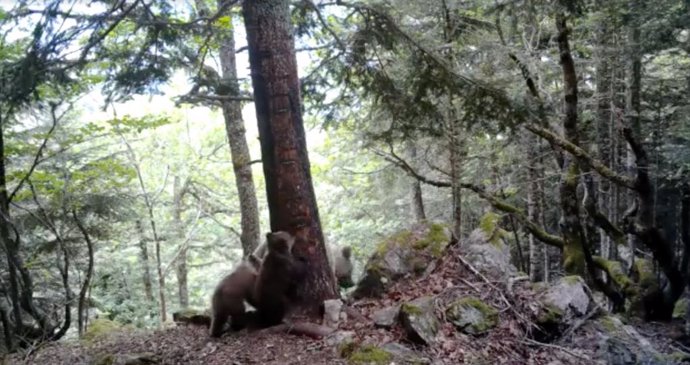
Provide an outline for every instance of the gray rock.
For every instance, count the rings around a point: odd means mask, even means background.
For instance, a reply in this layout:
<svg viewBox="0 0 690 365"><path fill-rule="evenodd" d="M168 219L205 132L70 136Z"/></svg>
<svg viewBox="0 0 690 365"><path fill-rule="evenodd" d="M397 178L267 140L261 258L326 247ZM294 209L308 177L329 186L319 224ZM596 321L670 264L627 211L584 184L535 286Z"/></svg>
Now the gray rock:
<svg viewBox="0 0 690 365"><path fill-rule="evenodd" d="M373 321L377 327L385 328L389 328L393 326L397 321L399 317L400 309L400 305L385 308L377 311L373 313Z"/></svg>
<svg viewBox="0 0 690 365"><path fill-rule="evenodd" d="M566 318L575 318L585 315L593 302L590 289L587 286L582 278L578 276L568 276L562 278L553 286L548 289L541 302L555 307L561 310Z"/></svg>
<svg viewBox="0 0 690 365"><path fill-rule="evenodd" d="M394 342L392 343L387 343L381 348L390 354L391 354L395 363L404 364L411 364L418 365L431 364L431 360L427 358L421 356L413 350L399 343Z"/></svg>
<svg viewBox="0 0 690 365"><path fill-rule="evenodd" d="M466 260L479 270L483 272L488 272L503 278L507 278L517 274L517 270L511 262L510 250L509 247L500 241L490 242L484 231L480 229L475 229L464 242L463 247L463 251Z"/></svg>
<svg viewBox="0 0 690 365"><path fill-rule="evenodd" d="M327 336L324 340L327 344L331 346L335 346L339 347L342 343L349 343L353 341L356 335L355 331L335 331Z"/></svg>
<svg viewBox="0 0 690 365"><path fill-rule="evenodd" d="M421 223L408 230L404 230L389 237L379 244L374 253L369 259L365 267L364 272L352 295L355 299L367 297L380 297L393 282L409 275L416 276L422 275L429 266L441 256L452 239L451 231L443 225L439 224Z"/></svg>
<svg viewBox="0 0 690 365"><path fill-rule="evenodd" d="M460 330L468 334L477 335L482 334L486 332L497 325L498 321L498 312L490 306L485 304L479 299L475 297L464 297L450 304L446 311L447 318Z"/></svg>
<svg viewBox="0 0 690 365"><path fill-rule="evenodd" d="M341 314L343 303L340 299L333 299L324 301L324 308L323 325L333 328L337 328L341 318Z"/></svg>
<svg viewBox="0 0 690 365"><path fill-rule="evenodd" d="M599 358L606 361L607 364L612 365L635 365L637 362L637 357L622 341L612 338L607 338L602 340L599 346L597 356Z"/></svg>
<svg viewBox="0 0 690 365"><path fill-rule="evenodd" d="M402 305L400 312L400 319L409 339L415 343L428 344L435 342L435 338L439 328L439 323L434 312L435 309L433 297L421 297Z"/></svg>

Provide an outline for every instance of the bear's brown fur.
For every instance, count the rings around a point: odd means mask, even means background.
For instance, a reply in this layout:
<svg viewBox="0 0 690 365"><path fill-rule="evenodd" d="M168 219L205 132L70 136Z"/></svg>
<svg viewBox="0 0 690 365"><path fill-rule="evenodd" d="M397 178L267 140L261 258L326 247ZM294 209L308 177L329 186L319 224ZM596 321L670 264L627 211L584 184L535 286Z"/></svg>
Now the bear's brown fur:
<svg viewBox="0 0 690 365"><path fill-rule="evenodd" d="M329 264L333 273L334 273L337 284L342 288L349 288L354 286L353 275L353 265L351 256L352 250L351 246L337 246L328 244L326 245ZM253 254L258 260L262 259L267 254L267 244L264 242L256 248Z"/></svg>
<svg viewBox="0 0 690 365"><path fill-rule="evenodd" d="M289 306L289 295L293 292L296 284L304 275L306 268L305 261L293 257L291 250L295 240L291 234L283 231L267 234L267 251L258 274L253 291L253 298L256 303L258 325L264 327L280 324Z"/></svg>
<svg viewBox="0 0 690 365"><path fill-rule="evenodd" d="M244 300L247 300L253 307L256 303L252 297L252 291L258 275L258 270L255 268L256 260L253 264L250 259L249 261L244 261L231 273L222 279L216 287L212 297L211 310L211 317L210 336L215 337L219 337L223 331L223 327L230 316L231 322L231 328L234 330L239 330L245 327L247 323Z"/></svg>

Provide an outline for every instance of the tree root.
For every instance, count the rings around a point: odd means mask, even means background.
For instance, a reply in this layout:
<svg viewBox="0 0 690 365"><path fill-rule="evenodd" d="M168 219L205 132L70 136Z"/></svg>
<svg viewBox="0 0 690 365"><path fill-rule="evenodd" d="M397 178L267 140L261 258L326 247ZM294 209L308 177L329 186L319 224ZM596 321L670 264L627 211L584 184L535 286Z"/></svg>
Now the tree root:
<svg viewBox="0 0 690 365"><path fill-rule="evenodd" d="M315 339L319 339L329 335L335 331L335 329L314 323L306 322L297 322L293 323L284 323L257 331L261 334L271 334L284 332L289 334L300 335L304 335Z"/></svg>

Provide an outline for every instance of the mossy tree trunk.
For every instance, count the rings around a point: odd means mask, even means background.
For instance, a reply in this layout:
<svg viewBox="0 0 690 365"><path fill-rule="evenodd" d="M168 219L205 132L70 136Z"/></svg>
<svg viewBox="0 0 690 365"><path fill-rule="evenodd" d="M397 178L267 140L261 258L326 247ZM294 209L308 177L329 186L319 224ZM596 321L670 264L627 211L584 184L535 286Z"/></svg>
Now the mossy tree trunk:
<svg viewBox="0 0 690 365"><path fill-rule="evenodd" d="M307 278L297 287L297 295L301 302L301 309L315 313L323 300L337 297L335 282L329 268L312 181L301 110L299 83L288 0L256 0L243 2L242 6L247 36L252 80L269 210L271 231L287 231L295 235L297 239L293 252L308 259L309 267Z"/></svg>
<svg viewBox="0 0 690 365"><path fill-rule="evenodd" d="M560 203L562 214L560 225L564 243L563 250L563 265L566 273L584 276L585 272L584 238L577 196L577 188L580 177L579 161L573 156L568 155L564 159L561 176L560 189ZM556 24L558 31L558 46L560 54L560 63L563 71L564 103L563 131L565 139L577 146L579 142L577 105L578 100L577 77L568 39L568 32L565 15L559 13L556 18Z"/></svg>

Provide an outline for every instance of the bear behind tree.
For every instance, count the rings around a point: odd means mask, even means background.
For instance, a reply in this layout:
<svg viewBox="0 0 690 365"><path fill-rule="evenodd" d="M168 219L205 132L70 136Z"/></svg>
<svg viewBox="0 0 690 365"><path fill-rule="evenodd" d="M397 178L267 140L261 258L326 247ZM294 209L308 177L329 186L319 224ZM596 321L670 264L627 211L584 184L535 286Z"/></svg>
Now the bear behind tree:
<svg viewBox="0 0 690 365"><path fill-rule="evenodd" d="M303 260L293 257L292 249L295 239L291 234L283 231L267 234L267 251L262 263L254 287L253 298L256 303L258 325L266 327L281 323L289 305L289 296L300 279L304 277L306 270L306 264Z"/></svg>
<svg viewBox="0 0 690 365"><path fill-rule="evenodd" d="M352 250L351 246L339 246L330 244L326 244L326 250L328 262L335 277L337 284L342 288L346 289L354 286L353 273ZM257 260L263 259L267 252L267 245L265 241L254 250L253 255Z"/></svg>

